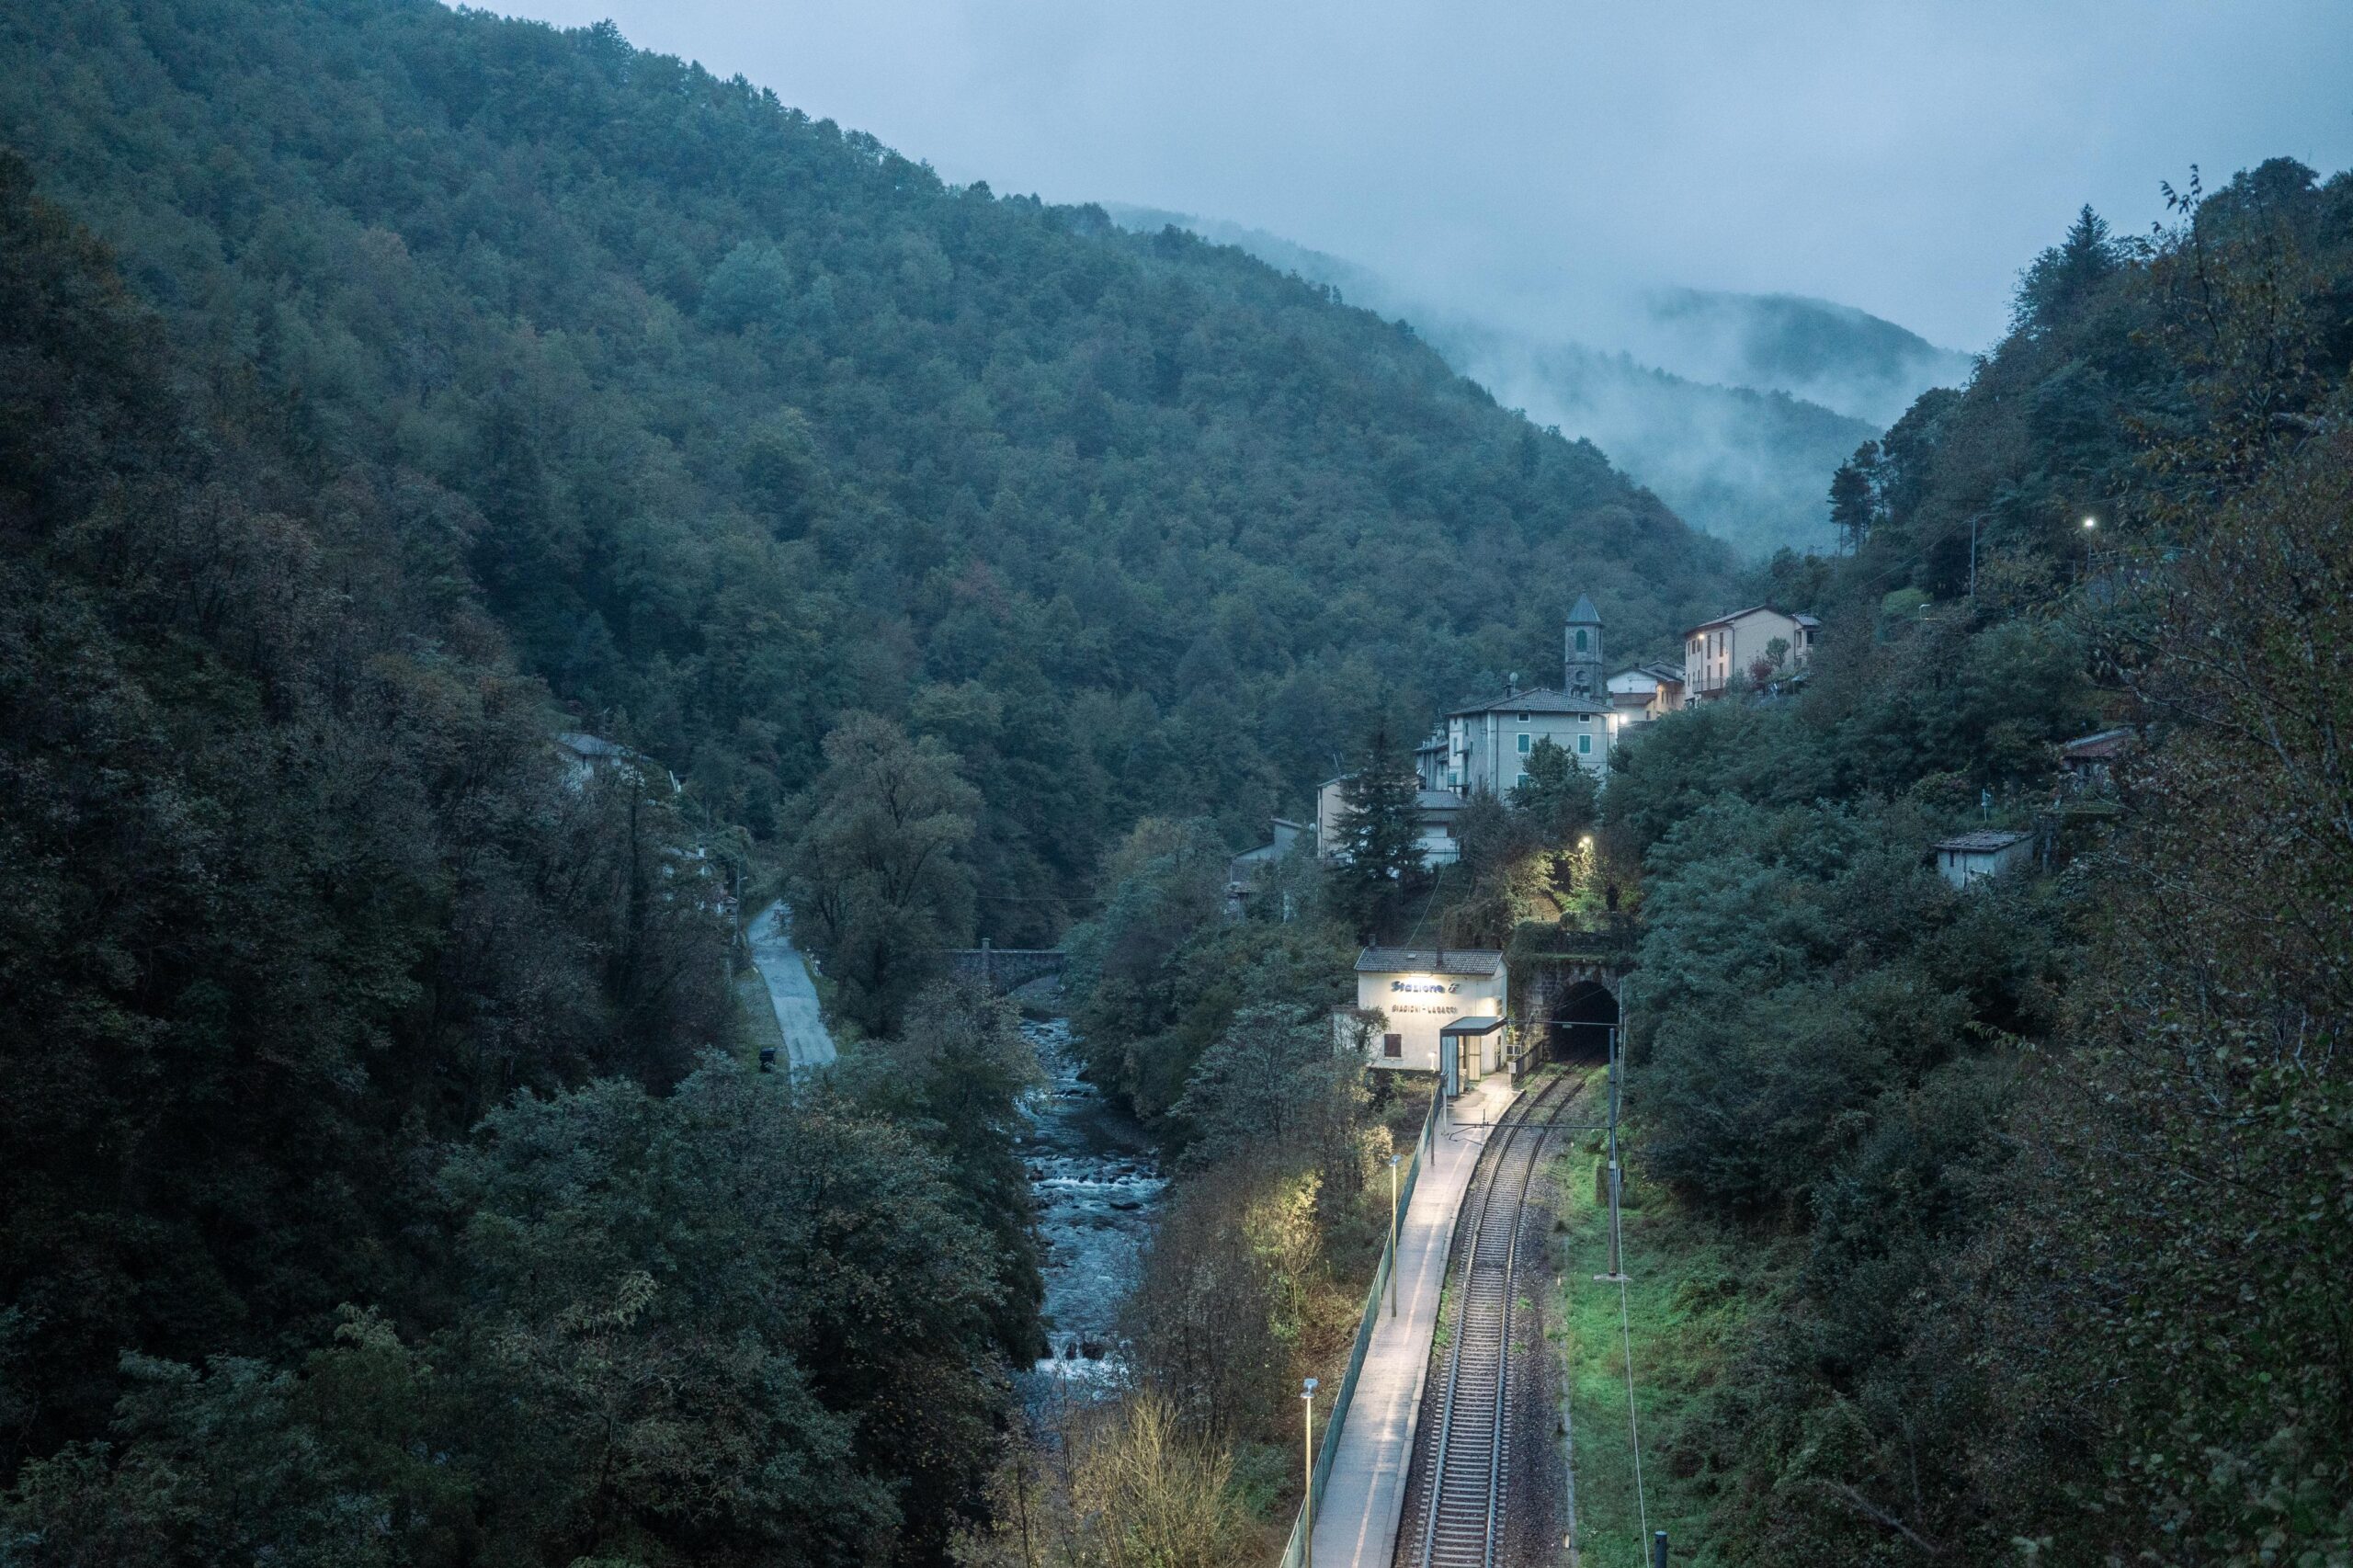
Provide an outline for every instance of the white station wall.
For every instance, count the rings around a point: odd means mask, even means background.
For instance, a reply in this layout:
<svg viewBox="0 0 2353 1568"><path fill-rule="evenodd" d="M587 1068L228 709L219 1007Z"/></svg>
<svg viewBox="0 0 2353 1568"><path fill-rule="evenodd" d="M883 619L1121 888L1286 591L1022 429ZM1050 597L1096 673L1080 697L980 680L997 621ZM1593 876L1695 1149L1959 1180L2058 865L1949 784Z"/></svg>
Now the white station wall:
<svg viewBox="0 0 2353 1568"><path fill-rule="evenodd" d="M1436 1072L1441 1028L1464 1016L1504 1016L1508 977L1501 966L1494 976L1471 976L1413 972L1358 974L1358 1007L1364 1012L1379 1011L1387 1017L1386 1031L1402 1036L1400 1055L1385 1055L1381 1031L1375 1031L1368 1045L1368 1060L1377 1067ZM1474 1066L1466 1059L1467 1071L1491 1071L1501 1066L1502 1030L1478 1041L1466 1041L1466 1051L1476 1046L1493 1058Z"/></svg>

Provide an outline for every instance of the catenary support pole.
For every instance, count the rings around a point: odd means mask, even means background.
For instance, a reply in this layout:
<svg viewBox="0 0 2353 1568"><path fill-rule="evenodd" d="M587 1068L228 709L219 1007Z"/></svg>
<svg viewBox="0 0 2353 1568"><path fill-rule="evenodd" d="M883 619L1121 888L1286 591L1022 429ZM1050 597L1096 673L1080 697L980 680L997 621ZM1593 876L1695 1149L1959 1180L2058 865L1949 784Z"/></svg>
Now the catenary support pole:
<svg viewBox="0 0 2353 1568"><path fill-rule="evenodd" d="M1621 1191L1621 1180L1618 1149L1619 1085L1618 1031L1613 1026L1608 1033L1608 1275L1614 1278L1622 1276L1620 1209Z"/></svg>

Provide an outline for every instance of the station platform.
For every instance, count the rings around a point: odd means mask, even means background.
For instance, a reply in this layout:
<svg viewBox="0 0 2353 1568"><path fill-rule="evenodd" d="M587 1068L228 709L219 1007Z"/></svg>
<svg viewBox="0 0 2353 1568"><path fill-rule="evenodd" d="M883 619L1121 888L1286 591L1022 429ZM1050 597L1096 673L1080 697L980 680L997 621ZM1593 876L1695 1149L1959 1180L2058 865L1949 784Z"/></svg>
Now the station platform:
<svg viewBox="0 0 2353 1568"><path fill-rule="evenodd" d="M1457 1213L1489 1130L1517 1096L1505 1073L1495 1073L1471 1087L1440 1115L1435 1157L1426 1156L1411 1201L1400 1222L1396 1314L1383 1313L1370 1343L1328 1477L1312 1542L1314 1568L1390 1568L1404 1499L1406 1474Z"/></svg>

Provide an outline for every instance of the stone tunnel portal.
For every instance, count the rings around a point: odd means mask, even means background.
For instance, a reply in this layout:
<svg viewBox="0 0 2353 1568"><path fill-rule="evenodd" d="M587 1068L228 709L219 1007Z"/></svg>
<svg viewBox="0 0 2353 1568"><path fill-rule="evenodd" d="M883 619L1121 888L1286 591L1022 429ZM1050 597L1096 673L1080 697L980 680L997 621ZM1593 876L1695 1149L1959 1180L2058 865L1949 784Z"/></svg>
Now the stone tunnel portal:
<svg viewBox="0 0 2353 1568"><path fill-rule="evenodd" d="M1548 1027L1548 1055L1552 1061L1575 1064L1603 1064L1608 1060L1609 1030L1619 1024L1618 999L1607 986L1596 981L1584 980L1569 987L1555 1004Z"/></svg>

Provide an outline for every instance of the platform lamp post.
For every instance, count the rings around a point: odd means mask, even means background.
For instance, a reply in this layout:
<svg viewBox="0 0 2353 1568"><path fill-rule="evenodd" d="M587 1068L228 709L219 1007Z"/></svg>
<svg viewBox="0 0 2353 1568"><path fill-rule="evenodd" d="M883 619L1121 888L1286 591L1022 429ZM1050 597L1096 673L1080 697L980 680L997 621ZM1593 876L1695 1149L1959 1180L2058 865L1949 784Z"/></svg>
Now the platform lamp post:
<svg viewBox="0 0 2353 1568"><path fill-rule="evenodd" d="M1399 1262L1399 1176L1400 1156L1392 1153L1389 1159L1392 1180L1392 1210L1389 1252L1389 1278L1390 1315L1393 1318L1397 1312L1397 1273Z"/></svg>
<svg viewBox="0 0 2353 1568"><path fill-rule="evenodd" d="M1314 1460L1313 1402L1319 1380L1309 1376L1303 1380L1302 1394L1304 1446L1304 1481L1302 1509L1302 1568L1313 1568L1313 1489Z"/></svg>

